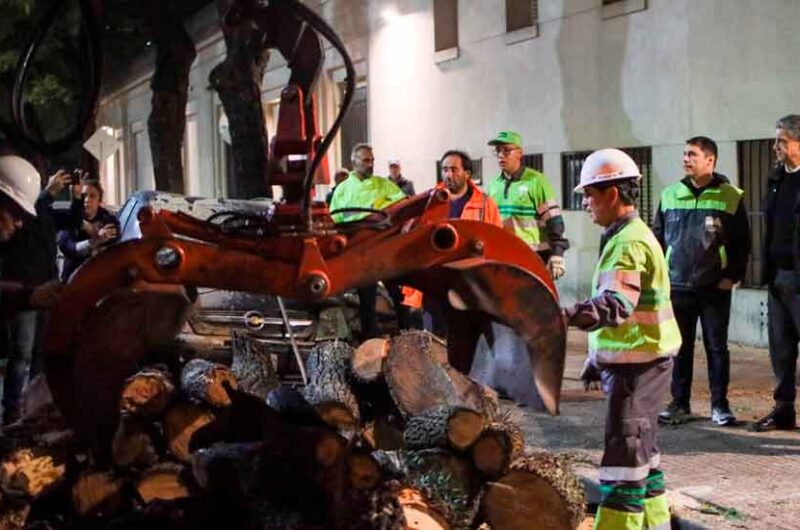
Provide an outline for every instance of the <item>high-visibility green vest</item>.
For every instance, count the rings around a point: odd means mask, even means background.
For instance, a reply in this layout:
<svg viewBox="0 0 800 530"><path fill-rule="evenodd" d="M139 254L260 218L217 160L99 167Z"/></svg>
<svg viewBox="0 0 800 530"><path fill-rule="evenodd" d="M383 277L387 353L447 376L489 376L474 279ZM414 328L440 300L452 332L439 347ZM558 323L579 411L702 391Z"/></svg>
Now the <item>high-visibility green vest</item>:
<svg viewBox="0 0 800 530"><path fill-rule="evenodd" d="M722 183L717 186L708 186L697 197L683 181L672 184L663 190L659 207L663 215L663 238L666 250L665 254L669 269L671 284L677 289L691 289L716 285L722 278L728 265L728 256L726 244L738 235L731 232L731 224L744 195L742 190L728 183Z"/></svg>
<svg viewBox="0 0 800 530"><path fill-rule="evenodd" d="M525 167L520 178L513 180L507 178L502 174L491 181L487 189L487 194L494 199L498 206L505 229L514 233L535 251L545 251L550 249L546 226L547 220L561 215L553 188L545 176L541 173L530 168Z"/></svg>
<svg viewBox="0 0 800 530"><path fill-rule="evenodd" d="M350 172L349 177L336 186L329 208L332 211L343 208L361 208L382 209L406 197L405 193L395 184L386 178L373 175L363 180L359 179L355 172ZM370 213L362 212L343 212L332 216L335 223L355 221L366 217Z"/></svg>
<svg viewBox="0 0 800 530"><path fill-rule="evenodd" d="M670 286L667 267L660 245L647 225L637 217L630 220L607 241L603 249L593 277L592 298L605 291L613 291L632 311L631 316L617 327L604 327L589 333L589 356L598 363L646 363L661 357L675 355L681 344L681 335L670 303Z"/></svg>

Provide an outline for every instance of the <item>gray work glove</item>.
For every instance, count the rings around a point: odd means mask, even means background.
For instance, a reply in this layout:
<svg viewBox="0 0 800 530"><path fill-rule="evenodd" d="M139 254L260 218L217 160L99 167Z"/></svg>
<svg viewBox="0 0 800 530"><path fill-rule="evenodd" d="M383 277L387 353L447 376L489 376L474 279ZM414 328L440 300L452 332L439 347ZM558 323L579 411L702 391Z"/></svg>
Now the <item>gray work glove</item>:
<svg viewBox="0 0 800 530"><path fill-rule="evenodd" d="M560 279L566 272L565 263L563 256L559 256L553 255L548 259L547 266L548 271L553 279L556 280Z"/></svg>
<svg viewBox="0 0 800 530"><path fill-rule="evenodd" d="M584 389L585 391L594 390L601 390L601 372L598 366L588 357L587 357L580 375L580 378L583 383Z"/></svg>

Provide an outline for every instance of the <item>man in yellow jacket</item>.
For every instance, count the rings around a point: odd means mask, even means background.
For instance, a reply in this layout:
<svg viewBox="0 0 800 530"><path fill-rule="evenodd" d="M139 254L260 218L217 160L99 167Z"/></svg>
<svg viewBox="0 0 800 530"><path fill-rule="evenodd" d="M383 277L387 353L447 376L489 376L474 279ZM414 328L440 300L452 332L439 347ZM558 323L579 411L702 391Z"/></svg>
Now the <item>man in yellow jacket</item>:
<svg viewBox="0 0 800 530"><path fill-rule="evenodd" d="M604 227L599 258L593 278L591 298L566 309L563 313L568 324L589 331L589 354L582 378L586 382L601 378L607 395L607 410L605 426L605 446L599 474L602 496L594 528L600 530L669 530L670 516L656 435L660 408L669 388L673 357L681 346L681 335L672 310L668 269L660 244L648 227L639 217L635 207L641 173L627 153L614 149L604 149L591 154L584 163L576 190L584 193L583 205L596 224Z"/></svg>
<svg viewBox="0 0 800 530"><path fill-rule="evenodd" d="M406 197L403 191L390 180L373 174L374 164L373 150L369 144L361 143L354 147L351 154L353 168L348 177L335 187L329 206L334 222L339 223L358 221L368 216L372 210L380 210ZM376 304L377 285L359 289L361 334L363 340L377 335ZM399 327L404 328L410 327L410 317L408 308L401 303L402 297L399 285L387 281L386 287L395 305Z"/></svg>

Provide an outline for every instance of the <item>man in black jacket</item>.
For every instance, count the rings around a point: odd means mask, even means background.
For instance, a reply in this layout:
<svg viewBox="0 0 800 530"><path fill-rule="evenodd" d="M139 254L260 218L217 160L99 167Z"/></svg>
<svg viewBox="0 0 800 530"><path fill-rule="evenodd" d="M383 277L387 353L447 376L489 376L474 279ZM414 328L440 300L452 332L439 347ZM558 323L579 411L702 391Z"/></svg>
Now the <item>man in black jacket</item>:
<svg viewBox="0 0 800 530"><path fill-rule="evenodd" d="M728 179L714 171L717 159L717 144L708 137L698 136L687 140L683 153L684 179L669 186L663 191L652 230L664 248L670 276L672 307L681 332L682 344L674 365L672 375L672 403L658 416L661 422L677 424L689 420L696 326L700 319L707 358L711 396L712 420L720 426L736 424L727 399L730 365L728 345L728 328L733 287L744 278L750 250L749 224L741 190L728 183Z"/></svg>
<svg viewBox="0 0 800 530"><path fill-rule="evenodd" d="M800 225L799 211L800 205L800 115L787 115L776 122L776 138L774 149L778 164L769 176L766 204L766 234L763 250L764 275L762 279L768 286L768 322L770 358L776 382L774 393L774 408L769 414L752 425L754 431L764 431L776 429L789 430L796 428L796 373L800 332L800 236L798 232Z"/></svg>
<svg viewBox="0 0 800 530"><path fill-rule="evenodd" d="M60 287L58 282L46 282L55 276L53 229L48 229L52 222L50 209L52 198L70 183L70 176L65 172L60 172L52 177L46 189L39 195L40 181L39 174L31 164L18 156L1 156L0 161L0 272L3 282L0 298L3 311L3 323L8 334L9 357L6 369L3 392L3 424L15 421L19 413L19 399L27 379L38 328L37 309L48 307L55 301ZM52 247L53 264L49 264L47 250ZM50 241L38 239L43 233ZM43 245L49 248L41 249L37 245Z"/></svg>

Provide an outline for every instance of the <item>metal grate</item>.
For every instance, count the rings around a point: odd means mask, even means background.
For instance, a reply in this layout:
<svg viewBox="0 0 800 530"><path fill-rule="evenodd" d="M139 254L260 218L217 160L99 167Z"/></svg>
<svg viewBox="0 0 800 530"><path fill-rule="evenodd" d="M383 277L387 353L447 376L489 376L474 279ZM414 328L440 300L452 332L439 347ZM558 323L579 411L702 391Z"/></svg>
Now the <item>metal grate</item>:
<svg viewBox="0 0 800 530"><path fill-rule="evenodd" d="M565 210L582 210L582 194L573 191L579 182L581 169L584 161L593 151L580 151L576 152L562 153L562 195L564 199L563 206ZM646 223L651 224L653 212L652 201L652 148L648 147L619 148L630 156L639 167L642 174L642 178L639 198L637 202L637 208L641 217Z"/></svg>
<svg viewBox="0 0 800 530"><path fill-rule="evenodd" d="M540 152L539 154L527 154L522 157L522 165L535 170L543 173L543 156Z"/></svg>
<svg viewBox="0 0 800 530"><path fill-rule="evenodd" d="M506 14L506 32L512 32L524 28L533 26L538 23L538 0L505 0Z"/></svg>
<svg viewBox="0 0 800 530"><path fill-rule="evenodd" d="M748 264L744 285L748 287L760 287L763 265L761 250L765 239L766 226L763 208L767 187L768 176L776 162L775 155L772 148L773 140L769 139L737 141L737 158L739 181L744 193L744 199L748 214L752 245L751 259Z"/></svg>

